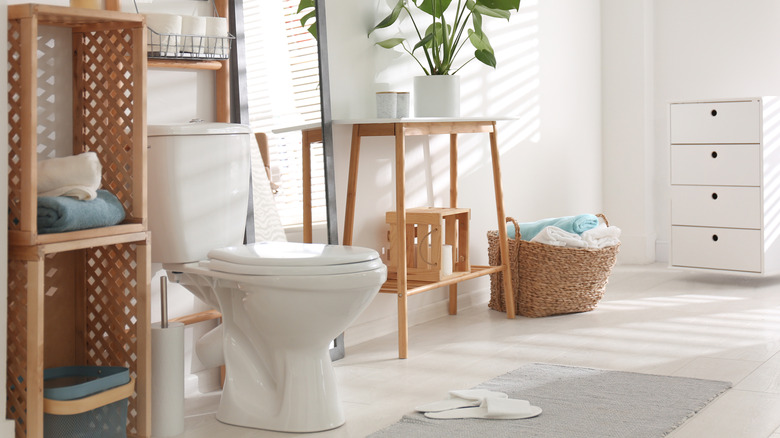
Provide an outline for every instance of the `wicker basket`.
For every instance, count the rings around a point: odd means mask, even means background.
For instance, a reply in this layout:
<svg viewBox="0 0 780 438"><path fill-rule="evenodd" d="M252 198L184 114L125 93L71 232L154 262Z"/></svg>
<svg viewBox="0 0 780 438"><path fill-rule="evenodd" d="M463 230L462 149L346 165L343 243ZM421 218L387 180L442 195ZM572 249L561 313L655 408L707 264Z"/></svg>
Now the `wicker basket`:
<svg viewBox="0 0 780 438"><path fill-rule="evenodd" d="M515 225L516 237L509 240L510 267L515 297L516 313L529 317L539 317L589 311L594 309L602 297L618 252L620 244L600 249L587 249L555 246L522 240L517 223L513 218L506 218ZM491 274L491 296L489 308L499 311L506 312L503 287L503 273ZM489 247L489 265L497 265L501 263L498 231L487 232ZM598 214L604 221L608 225L606 216Z"/></svg>

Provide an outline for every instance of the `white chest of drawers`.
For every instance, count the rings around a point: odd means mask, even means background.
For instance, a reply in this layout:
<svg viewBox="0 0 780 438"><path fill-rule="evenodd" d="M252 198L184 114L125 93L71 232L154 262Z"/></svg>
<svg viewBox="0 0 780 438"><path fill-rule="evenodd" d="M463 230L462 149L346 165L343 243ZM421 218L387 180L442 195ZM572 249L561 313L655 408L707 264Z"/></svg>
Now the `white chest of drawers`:
<svg viewBox="0 0 780 438"><path fill-rule="evenodd" d="M774 97L753 98L671 103L670 109L671 240L670 264L675 267L732 271L759 274L772 274L780 272L780 98Z"/></svg>

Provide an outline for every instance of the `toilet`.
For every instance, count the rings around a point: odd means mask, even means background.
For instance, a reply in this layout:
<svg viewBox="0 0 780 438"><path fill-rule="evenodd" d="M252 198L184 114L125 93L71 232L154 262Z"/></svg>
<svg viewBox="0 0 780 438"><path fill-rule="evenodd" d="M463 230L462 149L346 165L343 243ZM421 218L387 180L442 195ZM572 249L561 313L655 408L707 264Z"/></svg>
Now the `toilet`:
<svg viewBox="0 0 780 438"><path fill-rule="evenodd" d="M226 378L217 414L218 421L238 426L288 432L314 432L336 428L345 422L329 351L329 344L352 323L370 303L387 277L387 270L376 251L367 248L286 242L260 242L242 245L249 190L250 130L241 124L201 123L148 126L149 227L152 233L152 262L162 263L170 278L222 313L222 352L226 369Z"/></svg>

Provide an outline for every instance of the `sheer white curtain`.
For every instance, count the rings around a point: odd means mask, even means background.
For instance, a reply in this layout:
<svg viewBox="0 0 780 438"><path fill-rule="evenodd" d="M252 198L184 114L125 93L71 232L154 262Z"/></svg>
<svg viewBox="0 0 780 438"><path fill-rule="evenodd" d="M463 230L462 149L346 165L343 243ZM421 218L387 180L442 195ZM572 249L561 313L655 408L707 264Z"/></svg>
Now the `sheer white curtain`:
<svg viewBox="0 0 780 438"><path fill-rule="evenodd" d="M320 121L319 82L316 41L307 31L300 27L299 16L296 12L299 0L264 0L244 2L244 10L247 68L247 86L250 123L254 132L265 132L268 136L270 155L269 164L274 171L274 183L279 186L275 194L276 204L283 226L302 224L302 165L300 131L274 135L273 130ZM313 218L315 222L325 221L324 175L322 169L322 149L320 145L313 145L312 164Z"/></svg>

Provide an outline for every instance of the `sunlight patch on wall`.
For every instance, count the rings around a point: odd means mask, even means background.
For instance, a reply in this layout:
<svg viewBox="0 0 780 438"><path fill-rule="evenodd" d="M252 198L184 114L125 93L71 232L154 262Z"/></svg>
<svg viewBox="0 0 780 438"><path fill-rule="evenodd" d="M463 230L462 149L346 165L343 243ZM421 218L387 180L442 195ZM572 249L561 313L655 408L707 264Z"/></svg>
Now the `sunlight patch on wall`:
<svg viewBox="0 0 780 438"><path fill-rule="evenodd" d="M484 24L497 58L497 66L494 70L481 64L470 65L462 71L461 94L461 114L465 116L484 116L513 119L499 124L499 147L502 155L524 142L540 143L541 139L540 68L539 36L540 30L538 1L522 1L519 12L513 13L508 23L503 20L485 20ZM460 173L465 174L483 165L490 157L489 152L480 142L466 142L461 150Z"/></svg>
<svg viewBox="0 0 780 438"><path fill-rule="evenodd" d="M780 162L780 97L764 97L763 123L764 133L764 162L764 172L763 193L765 210L764 219L764 240L765 248L770 248L780 237L780 168L769 166L773 163Z"/></svg>

